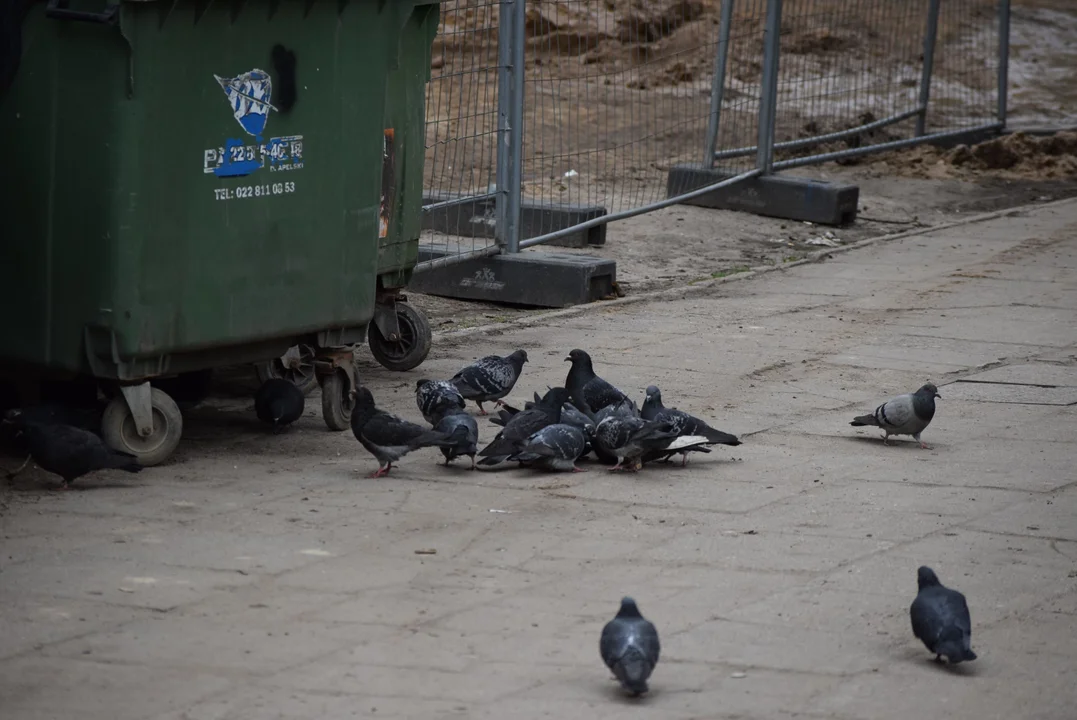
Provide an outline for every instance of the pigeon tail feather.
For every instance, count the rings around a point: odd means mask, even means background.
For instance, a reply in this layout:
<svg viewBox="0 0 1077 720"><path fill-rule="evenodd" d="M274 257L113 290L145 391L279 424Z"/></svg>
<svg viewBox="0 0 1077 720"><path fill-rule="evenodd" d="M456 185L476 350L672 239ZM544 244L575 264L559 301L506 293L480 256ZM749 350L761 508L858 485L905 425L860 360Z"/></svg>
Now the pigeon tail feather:
<svg viewBox="0 0 1077 720"><path fill-rule="evenodd" d="M866 414L868 415L859 416L849 423L854 426L879 426L878 420L874 416L873 414Z"/></svg>

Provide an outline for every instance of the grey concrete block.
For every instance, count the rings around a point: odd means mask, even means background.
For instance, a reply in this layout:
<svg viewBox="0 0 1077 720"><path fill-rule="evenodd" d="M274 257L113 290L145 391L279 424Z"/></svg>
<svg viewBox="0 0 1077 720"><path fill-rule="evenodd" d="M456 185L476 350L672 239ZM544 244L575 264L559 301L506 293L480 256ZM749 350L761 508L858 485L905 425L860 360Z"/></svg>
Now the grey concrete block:
<svg viewBox="0 0 1077 720"><path fill-rule="evenodd" d="M577 255L525 252L518 254L479 258L422 272L415 274L410 284L412 291L440 296L542 307L563 307L596 301L615 292L616 264L613 260ZM419 261L437 258L441 252L428 246L420 246Z"/></svg>
<svg viewBox="0 0 1077 720"><path fill-rule="evenodd" d="M423 214L423 229L466 237L494 238L496 227L496 211L494 198L476 198L458 204L432 210ZM608 214L605 208L598 206L565 205L554 207L522 202L520 217L520 239L524 240L567 228ZM606 225L598 226L570 234L547 243L555 246L581 248L590 245L604 245L606 240ZM424 206L465 197L458 194L431 194L424 197Z"/></svg>
<svg viewBox="0 0 1077 720"><path fill-rule="evenodd" d="M765 216L837 226L848 225L855 221L858 207L859 187L855 185L838 184L807 178L778 175L770 175L751 179L727 188L719 189L682 203L708 208L745 211ZM673 197L734 176L726 170L705 168L698 164L679 164L672 168L667 177L667 197Z"/></svg>

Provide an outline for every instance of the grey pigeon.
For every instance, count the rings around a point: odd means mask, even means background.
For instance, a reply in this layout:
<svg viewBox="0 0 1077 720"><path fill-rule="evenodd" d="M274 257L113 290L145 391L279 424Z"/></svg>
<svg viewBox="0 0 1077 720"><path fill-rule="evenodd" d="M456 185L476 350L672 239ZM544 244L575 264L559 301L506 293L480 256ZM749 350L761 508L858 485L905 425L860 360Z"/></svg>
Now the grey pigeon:
<svg viewBox="0 0 1077 720"><path fill-rule="evenodd" d="M586 433L593 428L588 425L585 429L564 423L556 423L545 427L518 443L518 452L507 459L528 463L531 467L557 471L584 472L581 468L575 467L575 461L583 454L587 444Z"/></svg>
<svg viewBox="0 0 1077 720"><path fill-rule="evenodd" d="M586 352L580 349L573 349L564 360L573 363L566 377L565 386L568 390L576 407L590 416L608 406L619 402L627 397L624 393L605 380L595 374L591 358Z"/></svg>
<svg viewBox="0 0 1077 720"><path fill-rule="evenodd" d="M267 424L271 425L275 434L301 417L305 406L305 397L301 389L293 383L281 378L271 378L260 386L255 397L255 409L257 418Z"/></svg>
<svg viewBox="0 0 1077 720"><path fill-rule="evenodd" d="M435 427L445 415L453 411L465 409L465 400L452 382L441 380L420 379L416 383L416 403L425 420Z"/></svg>
<svg viewBox="0 0 1077 720"><path fill-rule="evenodd" d="M877 426L885 430L884 443L888 444L889 435L911 435L920 445L921 449L932 449L921 441L920 435L928 426L932 420L935 412L935 398L941 398L934 384L929 383L924 385L915 392L898 396L882 404L871 414L856 417L850 424L854 426Z"/></svg>
<svg viewBox="0 0 1077 720"><path fill-rule="evenodd" d="M100 469L118 469L137 474L143 469L134 455L114 450L95 434L84 429L64 424L50 423L45 424L24 419L19 409L8 411L6 418L7 422L15 423L24 438L31 457L42 470L61 476L61 487L67 489L75 479Z"/></svg>
<svg viewBox="0 0 1077 720"><path fill-rule="evenodd" d="M446 459L446 465L461 455L465 455L471 458L471 469L475 469L475 456L477 452L478 430L476 420L462 409L457 409L444 415L435 426L435 430L446 435L453 444L439 448Z"/></svg>
<svg viewBox="0 0 1077 720"><path fill-rule="evenodd" d="M487 415L486 410L482 406L483 402L498 401L510 392L521 374L523 366L528 360L527 353L521 348L505 357L493 355L484 357L463 368L452 377L451 382L465 399L475 401L479 408L481 415Z"/></svg>
<svg viewBox="0 0 1077 720"><path fill-rule="evenodd" d="M423 447L444 447L454 445L452 441L443 433L428 429L377 408L371 392L366 387L359 387L355 392L356 403L351 415L351 427L355 438L379 461L379 469L369 477L381 477L391 470L392 464L408 453Z"/></svg>
<svg viewBox="0 0 1077 720"><path fill-rule="evenodd" d="M917 572L918 593L910 608L910 615L914 635L923 642L929 651L936 654L936 660L945 657L951 664L976 660L978 656L971 650L971 621L969 611L964 594L942 585L933 570L922 565Z"/></svg>
<svg viewBox="0 0 1077 720"><path fill-rule="evenodd" d="M642 616L634 600L630 597L623 597L618 614L603 627L600 642L600 653L604 662L614 674L624 689L637 697L649 691L647 683L659 659L660 653L660 643L656 627Z"/></svg>
<svg viewBox="0 0 1077 720"><path fill-rule="evenodd" d="M561 406L569 399L568 391L563 388L552 388L539 403L512 416L495 439L478 453L483 459L478 464L485 466L496 465L506 461L509 457L517 452L517 445L546 426L559 422Z"/></svg>
<svg viewBox="0 0 1077 720"><path fill-rule="evenodd" d="M657 386L652 385L647 388L641 414L644 419L668 422L679 437L694 436L706 437L707 442L677 451L656 451L645 456L645 461L656 459L667 459L678 452L682 455L682 466L686 464L689 450L709 452L705 445L720 444L735 446L742 444L736 436L713 428L704 421L686 412L673 408L664 407L660 391Z"/></svg>
<svg viewBox="0 0 1077 720"><path fill-rule="evenodd" d="M605 417L596 425L594 435L596 444L604 451L616 456L618 461L611 471L638 470L641 466L640 460L645 451L666 449L677 437L676 432L671 429L668 423L645 420L641 418L612 414Z"/></svg>

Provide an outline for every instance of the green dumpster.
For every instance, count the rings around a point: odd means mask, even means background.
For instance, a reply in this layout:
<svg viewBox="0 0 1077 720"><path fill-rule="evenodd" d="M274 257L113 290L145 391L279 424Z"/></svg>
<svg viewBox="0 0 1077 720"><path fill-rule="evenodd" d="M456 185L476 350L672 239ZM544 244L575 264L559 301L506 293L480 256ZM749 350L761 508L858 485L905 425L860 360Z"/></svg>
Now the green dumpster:
<svg viewBox="0 0 1077 720"><path fill-rule="evenodd" d="M414 311L397 300L415 262L418 218L406 217L421 203L422 109L438 6L426 0L287 0L214 3L173 0L124 1L90 10L51 0L32 6L22 27L22 59L11 86L0 100L0 131L7 140L0 204L4 227L0 251L0 366L8 377L85 376L109 380L120 389L105 412L102 431L110 443L152 465L171 455L182 432L182 418L173 400L147 382L152 378L274 358L300 342L315 349L326 423L333 429L347 428L354 374L350 346L363 341L373 320L386 346L396 342ZM386 127L390 77L410 103L391 129ZM396 164L419 153L418 185L413 163Z"/></svg>

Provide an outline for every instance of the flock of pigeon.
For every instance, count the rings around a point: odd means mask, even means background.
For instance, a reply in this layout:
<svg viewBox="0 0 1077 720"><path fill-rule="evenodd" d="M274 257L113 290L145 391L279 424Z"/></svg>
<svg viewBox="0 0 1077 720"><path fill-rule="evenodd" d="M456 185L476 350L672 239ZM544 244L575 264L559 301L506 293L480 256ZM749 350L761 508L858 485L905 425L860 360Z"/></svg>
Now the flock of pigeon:
<svg viewBox="0 0 1077 720"><path fill-rule="evenodd" d="M515 386L528 359L523 349L504 357L488 355L465 367L448 380L419 380L416 385L416 403L429 428L379 409L368 387L356 389L350 426L356 439L380 464L371 477L385 476L402 456L422 447L438 447L448 464L463 455L471 459L471 468L509 463L550 471L581 472L576 462L590 453L616 471L638 471L646 463L680 457L682 466L693 452L708 453L713 444L740 445L740 440L683 411L664 406L659 388L651 384L646 390L642 407L595 373L590 355L576 348L564 359L572 363L563 387L552 387L519 410L502 402ZM141 468L134 457L109 448L96 433L77 425L63 410L32 409L6 413L5 425L16 427L24 448L41 468L61 476L64 488L83 474L108 467L137 473ZM971 622L964 595L942 585L930 567L918 568L918 594L910 609L913 633L939 659L955 663L977 659L971 648ZM636 696L647 692L647 682L659 659L660 643L656 627L642 616L633 598L624 597L616 617L604 626L600 640L600 655L626 691ZM883 430L885 443L891 435L910 435L925 449L921 435L933 418L938 390L928 383L915 392L896 397L850 422L854 426L877 426ZM263 383L255 398L256 416L277 432L302 417L305 396L293 383L276 378ZM475 401L481 415L488 415L482 403L496 403L500 408L490 421L502 428L486 447L478 449L478 425L464 404Z"/></svg>

